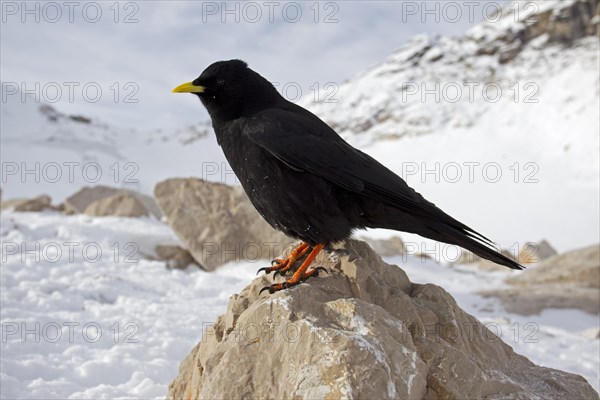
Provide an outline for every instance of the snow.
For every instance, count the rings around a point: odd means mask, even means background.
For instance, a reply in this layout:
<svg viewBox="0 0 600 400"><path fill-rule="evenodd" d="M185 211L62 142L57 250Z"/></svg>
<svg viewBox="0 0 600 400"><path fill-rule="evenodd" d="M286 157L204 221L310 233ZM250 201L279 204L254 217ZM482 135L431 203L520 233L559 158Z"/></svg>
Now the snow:
<svg viewBox="0 0 600 400"><path fill-rule="evenodd" d="M254 275L259 265L250 262L226 266L211 274L192 267L184 271L166 269L163 262L146 260L144 256L157 244L169 244L178 242L167 225L153 219L91 218L80 216L66 216L51 212L41 214L2 212L1 318L2 322L1 398L164 398L168 384L176 375L179 364L201 337L202 328L213 323L218 315L224 312L230 295L242 289ZM22 244L27 251L15 250L13 246ZM101 255L96 257L95 246L101 248ZM82 251L87 244L90 252Z"/></svg>
<svg viewBox="0 0 600 400"><path fill-rule="evenodd" d="M33 213L2 212L1 216L2 262L0 271L2 340L1 398L164 398L168 385L177 374L179 364L201 338L202 331L215 321L217 316L225 312L229 296L241 290L255 277L256 270L269 261L231 263L209 274L192 266L183 271L167 269L163 262L149 260L144 257L156 244L177 243L177 239L163 222L148 218L136 219L113 217L66 216L55 212ZM589 338L588 329L599 327L598 317L575 310L547 310L537 316L525 317L505 312L497 300L478 296L475 291L501 287L509 272L485 272L462 266L452 268L409 256L389 258L385 261L400 264L414 282L439 284L454 296L461 307L481 320L519 353L539 364L581 374L598 391L600 340ZM357 333L368 332L368 323L356 319L351 322ZM101 253L82 251L87 244L89 249L101 248ZM25 243L23 252L13 246ZM133 242L135 252L124 247Z"/></svg>

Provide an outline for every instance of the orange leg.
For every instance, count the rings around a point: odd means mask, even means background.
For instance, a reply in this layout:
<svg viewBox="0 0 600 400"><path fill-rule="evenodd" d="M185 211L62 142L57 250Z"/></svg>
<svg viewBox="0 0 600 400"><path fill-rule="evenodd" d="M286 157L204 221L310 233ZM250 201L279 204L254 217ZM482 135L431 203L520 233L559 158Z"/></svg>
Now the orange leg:
<svg viewBox="0 0 600 400"><path fill-rule="evenodd" d="M326 270L321 267L313 268L309 270L308 269L320 251L324 248L324 244L317 244L313 249L307 257L302 264L295 272L291 278L284 282L275 284L262 288L259 294L263 292L261 291L267 290L271 293L291 287L296 285L308 278L312 276L317 276L320 270Z"/></svg>
<svg viewBox="0 0 600 400"><path fill-rule="evenodd" d="M275 270L275 275L279 273L283 275L291 268L297 259L301 257L307 252L309 248L306 243L301 243L297 248L293 250L287 258L283 259L276 259L271 262L277 263L273 266L260 268L257 272L257 274L262 271L265 271L266 275Z"/></svg>

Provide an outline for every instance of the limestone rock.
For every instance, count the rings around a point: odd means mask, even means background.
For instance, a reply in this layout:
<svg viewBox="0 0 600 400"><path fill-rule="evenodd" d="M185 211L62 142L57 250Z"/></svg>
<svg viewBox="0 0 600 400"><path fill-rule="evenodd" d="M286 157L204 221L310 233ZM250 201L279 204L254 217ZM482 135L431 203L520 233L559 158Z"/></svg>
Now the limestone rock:
<svg viewBox="0 0 600 400"><path fill-rule="evenodd" d="M0 209L4 210L8 209L12 209L18 212L38 212L48 208L52 208L51 204L51 200L50 196L46 195L42 195L37 197L29 199L13 199L0 202Z"/></svg>
<svg viewBox="0 0 600 400"><path fill-rule="evenodd" d="M92 187L85 187L81 189L76 193L67 198L62 205L66 214L79 214L84 213L95 216L132 216L151 215L159 219L162 215L153 198L132 190L116 188L100 185Z"/></svg>
<svg viewBox="0 0 600 400"><path fill-rule="evenodd" d="M169 179L157 184L155 188L155 197L170 226L198 263L205 269L210 271L229 261L271 259L281 253L293 240L269 226L254 208L241 187L235 187L219 183L208 182L192 178L187 179Z"/></svg>
<svg viewBox="0 0 600 400"><path fill-rule="evenodd" d="M501 299L505 308L509 311L525 315L536 314L547 308L577 308L595 314L600 313L600 245L595 245L586 248L573 251L551 257L506 281L515 287L505 289L482 292L485 297L493 296Z"/></svg>
<svg viewBox="0 0 600 400"><path fill-rule="evenodd" d="M214 326L205 330L202 340L181 364L179 374L169 387L168 399L239 399L244 398L279 399L326 399L349 398L380 399L555 399L576 398L597 399L598 395L582 376L538 366L516 353L472 316L460 309L453 298L439 286L413 284L400 268L386 264L364 242L346 241L337 259L324 254L317 259L317 264L325 266L330 272L289 290L270 295L258 293L260 288L272 282L265 275L256 279L238 295L231 297L226 314L219 317Z"/></svg>
<svg viewBox="0 0 600 400"><path fill-rule="evenodd" d="M167 261L167 267L171 269L184 269L195 262L189 251L177 245L157 245L155 248L157 259Z"/></svg>
<svg viewBox="0 0 600 400"><path fill-rule="evenodd" d="M594 245L585 248L572 251L546 259L535 268L531 268L523 273L508 280L507 282L519 286L529 286L543 284L559 284L593 288L600 288L600 245Z"/></svg>
<svg viewBox="0 0 600 400"><path fill-rule="evenodd" d="M149 211L145 208L143 203L136 197L128 193L120 193L97 200L89 204L85 209L84 214L91 216L109 216L134 217L149 216Z"/></svg>

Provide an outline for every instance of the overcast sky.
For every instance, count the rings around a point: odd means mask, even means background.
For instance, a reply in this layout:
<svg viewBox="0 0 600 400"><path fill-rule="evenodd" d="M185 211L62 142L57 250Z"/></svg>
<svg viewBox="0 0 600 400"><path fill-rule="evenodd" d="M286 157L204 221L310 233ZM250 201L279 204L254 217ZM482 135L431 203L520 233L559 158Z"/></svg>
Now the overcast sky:
<svg viewBox="0 0 600 400"><path fill-rule="evenodd" d="M294 2L263 1L247 2L156 1L122 2L38 2L2 1L1 54L1 79L5 86L9 83L37 92L40 100L54 102L60 111L89 115L110 123L147 129L180 127L208 118L199 103L189 95L171 95L170 90L178 84L195 79L208 64L218 60L240 58L268 79L288 89L288 97L294 97L298 88L306 95L315 82L321 87L329 82L341 83L367 67L383 60L416 33L459 35L497 9L502 2L479 1L461 2L384 1ZM7 95L5 90L2 103L17 95Z"/></svg>

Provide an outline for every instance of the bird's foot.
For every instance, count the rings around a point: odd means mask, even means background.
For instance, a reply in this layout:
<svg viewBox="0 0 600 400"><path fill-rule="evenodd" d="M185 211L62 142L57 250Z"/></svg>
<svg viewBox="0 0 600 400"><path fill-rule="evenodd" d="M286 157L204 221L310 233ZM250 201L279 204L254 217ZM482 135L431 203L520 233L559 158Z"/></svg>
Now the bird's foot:
<svg viewBox="0 0 600 400"><path fill-rule="evenodd" d="M259 295L264 291L269 291L271 294L297 285L302 282L311 277L318 276L319 272L322 271L328 272L324 267L317 267L308 269L318 254L323 248L323 244L317 244L312 250L299 268L295 272L291 278L282 283L278 283L265 287L260 290ZM308 247L302 250L306 252Z"/></svg>
<svg viewBox="0 0 600 400"><path fill-rule="evenodd" d="M293 279L293 277L285 281L285 282L273 284L269 286L263 287L259 292L259 296L263 291L267 291L272 294L278 291L284 290L290 288L299 284L311 277L317 277L320 271L324 272L329 273L324 267L319 266L309 270L304 273L297 281Z"/></svg>
<svg viewBox="0 0 600 400"><path fill-rule="evenodd" d="M306 243L301 243L297 248L293 250L287 258L283 259L276 259L272 260L272 266L260 268L257 272L257 274L263 271L267 274L271 272L275 271L274 277L278 275L276 274L280 274L283 276L290 270L298 258L302 257L310 249Z"/></svg>

